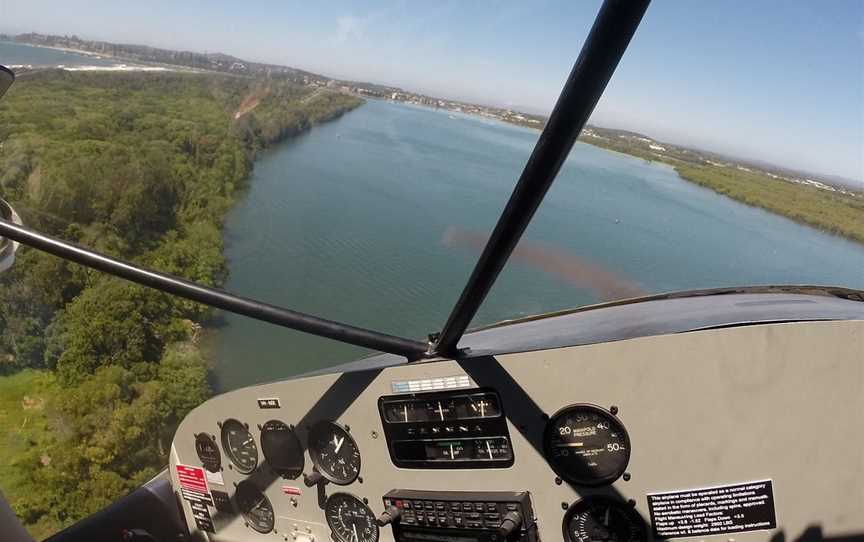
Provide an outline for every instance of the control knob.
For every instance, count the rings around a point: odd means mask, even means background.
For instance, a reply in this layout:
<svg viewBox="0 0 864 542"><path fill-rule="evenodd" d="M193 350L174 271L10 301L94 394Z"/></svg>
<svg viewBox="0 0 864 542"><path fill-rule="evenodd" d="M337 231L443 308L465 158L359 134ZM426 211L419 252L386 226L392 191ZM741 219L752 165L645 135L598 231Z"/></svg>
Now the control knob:
<svg viewBox="0 0 864 542"><path fill-rule="evenodd" d="M498 533L501 537L506 539L510 537L513 533L518 531L522 523L522 515L516 511L511 511L504 516L501 523L498 528Z"/></svg>
<svg viewBox="0 0 864 542"><path fill-rule="evenodd" d="M379 527L382 527L392 523L397 523L401 515L401 509L393 505L389 505L381 515L377 519L377 523Z"/></svg>

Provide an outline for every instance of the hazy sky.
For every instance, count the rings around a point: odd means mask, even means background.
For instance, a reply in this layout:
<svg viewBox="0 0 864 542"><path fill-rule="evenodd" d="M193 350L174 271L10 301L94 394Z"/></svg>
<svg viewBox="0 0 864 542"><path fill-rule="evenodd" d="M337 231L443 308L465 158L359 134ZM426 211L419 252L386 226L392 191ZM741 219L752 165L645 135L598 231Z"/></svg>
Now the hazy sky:
<svg viewBox="0 0 864 542"><path fill-rule="evenodd" d="M203 51L219 51L248 59L288 65L338 77L385 83L432 94L542 112L550 110L601 3L597 0L529 1L341 2L299 2L284 0L268 2L72 0L0 0L0 31L78 34L82 37ZM860 0L802 1L726 0L719 1L655 0L591 120L599 125L633 129L661 139L807 170L864 180L864 3Z"/></svg>

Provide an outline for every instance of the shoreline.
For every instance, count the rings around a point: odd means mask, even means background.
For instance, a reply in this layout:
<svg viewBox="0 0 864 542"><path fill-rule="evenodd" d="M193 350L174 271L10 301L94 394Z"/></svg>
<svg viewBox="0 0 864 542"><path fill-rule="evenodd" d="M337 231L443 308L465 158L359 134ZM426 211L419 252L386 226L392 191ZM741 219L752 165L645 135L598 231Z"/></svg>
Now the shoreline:
<svg viewBox="0 0 864 542"><path fill-rule="evenodd" d="M820 232L864 246L864 231L856 231L811 217L800 216L801 209L782 210L778 208L776 202L763 198L753 199L739 192L731 191L722 184L712 180L710 175L712 169L719 171L720 176L735 172L730 167L707 166L689 163L669 157L655 156L646 156L603 144L604 138L587 136L584 129L575 143L584 143L603 150L632 158L644 160L652 164L672 168L678 177L687 182L711 190L720 195L747 206L761 209L799 224L809 227ZM750 171L756 178L753 182L764 182L767 187L774 183L805 196L815 194L808 187L788 181L769 178L767 174ZM489 120L510 126L524 128L541 133L543 129L507 121L506 119L496 119L470 113L457 112L468 117ZM861 200L863 214L864 210L864 192L853 192L853 196L845 196L850 199L857 198ZM421 104L415 105L432 110L447 111L446 109L432 107ZM859 219L864 224L864 213ZM692 170L685 173L684 168Z"/></svg>
<svg viewBox="0 0 864 542"><path fill-rule="evenodd" d="M80 55L97 60L103 60L113 62L115 64L97 65L75 65L69 66L59 63L50 65L16 64L6 65L10 68L31 71L57 69L72 72L143 72L166 73L170 72L187 73L220 73L210 71L175 65L154 63L115 56L107 53L98 53L79 49L47 45L41 45L12 41L0 41L8 44L39 49L44 49Z"/></svg>
<svg viewBox="0 0 864 542"><path fill-rule="evenodd" d="M744 166L737 162L719 163L702 153L671 145L655 147L663 150L663 154L651 151L616 131L586 126L577 141L612 152L672 167L681 179L706 188L748 206L760 208L798 223L864 245L864 218L853 215L864 212L864 193L851 188L847 191L825 186L814 187L798 179ZM92 58L119 61L115 66L72 66L58 65L52 68L72 72L146 72L221 73L180 66L144 63L128 60L129 64L119 62L125 58L72 48L14 42L6 43L76 54ZM363 99L373 99L448 114L457 118L474 119L504 126L521 128L541 133L543 128L503 118L430 105L342 91L341 93ZM772 191L783 193L796 204L783 203ZM594 131L609 132L610 137L595 136ZM28 65L23 68L30 70L44 69Z"/></svg>

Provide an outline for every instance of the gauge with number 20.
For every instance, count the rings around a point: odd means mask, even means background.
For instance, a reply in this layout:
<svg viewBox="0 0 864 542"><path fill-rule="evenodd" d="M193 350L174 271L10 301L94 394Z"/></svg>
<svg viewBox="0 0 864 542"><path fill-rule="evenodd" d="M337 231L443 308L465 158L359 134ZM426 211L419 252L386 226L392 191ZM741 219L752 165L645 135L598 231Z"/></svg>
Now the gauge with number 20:
<svg viewBox="0 0 864 542"><path fill-rule="evenodd" d="M587 404L577 404L563 408L550 418L545 430L544 439L544 452L551 467L564 480L577 485L594 486L612 483L622 475L627 467L630 455L630 441L626 430L621 422L610 412L598 406Z"/></svg>

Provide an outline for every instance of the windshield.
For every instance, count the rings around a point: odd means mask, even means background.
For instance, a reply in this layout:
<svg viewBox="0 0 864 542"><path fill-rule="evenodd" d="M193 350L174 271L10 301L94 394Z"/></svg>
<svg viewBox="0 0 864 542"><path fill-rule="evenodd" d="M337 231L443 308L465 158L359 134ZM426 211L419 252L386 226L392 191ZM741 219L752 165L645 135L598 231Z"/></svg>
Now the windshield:
<svg viewBox="0 0 864 542"><path fill-rule="evenodd" d="M0 59L18 78L0 104L0 196L14 207L27 227L154 269L317 316L419 340L441 329L464 286L546 122L601 3L552 2L543 9L523 3L355 6L271 5L254 10L228 3L193 6L102 3L98 6L36 1L2 8ZM587 126L472 326L654 293L741 285L810 284L864 288L864 92L861 74L861 5L794 2L779 12L766 6L660 3L651 7ZM41 538L97 510L156 474L165 465L173 431L181 417L214 393L350 361L371 352L205 307L89 270L23 247L0 282L0 488L30 531Z"/></svg>

